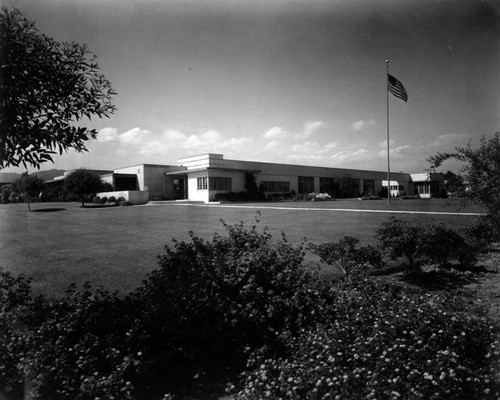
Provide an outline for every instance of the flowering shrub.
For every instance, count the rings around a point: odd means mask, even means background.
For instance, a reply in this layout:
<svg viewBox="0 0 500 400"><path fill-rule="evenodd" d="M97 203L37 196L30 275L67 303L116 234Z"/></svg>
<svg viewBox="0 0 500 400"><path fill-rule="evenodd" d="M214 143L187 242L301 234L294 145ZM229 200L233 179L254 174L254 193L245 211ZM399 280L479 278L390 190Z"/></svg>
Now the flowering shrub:
<svg viewBox="0 0 500 400"><path fill-rule="evenodd" d="M355 283L346 281L339 289L339 295L331 309L332 321L291 340L289 356L283 357L273 357L264 352L255 352L249 360L250 370L243 374L244 386L237 394L236 399L399 399L496 399L500 394L500 382L498 378L499 342L495 340L497 333L486 318L468 316L462 313L463 305L450 296L418 293L401 293L388 286L365 281Z"/></svg>
<svg viewBox="0 0 500 400"><path fill-rule="evenodd" d="M282 398L409 398L413 399L442 398L496 398L500 394L494 373L500 371L492 362L500 359L493 326L478 310L471 310L470 299L461 300L456 294L428 294L361 279L347 279L335 286L323 279L313 265L304 262L305 246L289 244L284 235L278 240L272 238L268 230L223 223L228 235L205 240L191 233L191 241L174 241L159 258L159 268L150 274L136 291L122 296L85 285L81 291L71 286L63 298L55 299L31 296L30 279L0 271L0 399L62 400L105 399L127 400L160 398L165 393L180 394L203 379L243 370L248 363L239 399ZM337 242L315 247L324 260L329 257L350 275L381 256L369 246L360 246L358 239L346 237Z"/></svg>
<svg viewBox="0 0 500 400"><path fill-rule="evenodd" d="M319 322L325 322L325 310L333 295L331 288L319 275L317 270L307 268L303 264L303 248L287 242L285 237L276 242L265 228L261 233L254 224L249 230L241 224L232 226L224 224L228 237L216 235L212 241L206 241L191 233L191 242L174 242L174 248L166 247L166 254L159 258L159 268L150 275L136 295L141 308L131 332L146 360L141 371L143 379L153 379L159 382L175 379L184 380L200 373L213 371L230 365L242 368L245 364L247 350L267 346L279 352L291 335L295 335L303 329L309 329Z"/></svg>
<svg viewBox="0 0 500 400"><path fill-rule="evenodd" d="M332 200L332 197L327 193L309 193L306 197L305 199L309 201L323 201Z"/></svg>
<svg viewBox="0 0 500 400"><path fill-rule="evenodd" d="M309 248L325 262L337 268L343 272L346 277L354 274L358 274L365 271L370 265L377 268L383 266L382 254L373 246L369 244L364 246L360 245L359 239L351 236L345 236L339 240L340 241L321 244L311 244Z"/></svg>

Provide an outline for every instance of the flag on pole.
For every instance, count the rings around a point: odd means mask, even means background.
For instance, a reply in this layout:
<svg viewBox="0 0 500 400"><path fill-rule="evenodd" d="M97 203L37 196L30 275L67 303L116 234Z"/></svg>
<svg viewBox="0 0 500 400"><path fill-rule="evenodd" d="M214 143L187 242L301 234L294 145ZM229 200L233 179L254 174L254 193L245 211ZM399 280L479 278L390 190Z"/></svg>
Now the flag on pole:
<svg viewBox="0 0 500 400"><path fill-rule="evenodd" d="M408 96L406 91L403 85L399 80L392 76L393 75L388 74L388 89L394 96L399 98L406 102L408 101Z"/></svg>

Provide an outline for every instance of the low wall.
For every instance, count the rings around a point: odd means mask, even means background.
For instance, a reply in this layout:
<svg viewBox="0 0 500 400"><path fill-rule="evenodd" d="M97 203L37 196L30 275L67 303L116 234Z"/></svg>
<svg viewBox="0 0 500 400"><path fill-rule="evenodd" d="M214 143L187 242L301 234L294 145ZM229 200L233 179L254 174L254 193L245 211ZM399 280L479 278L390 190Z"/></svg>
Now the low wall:
<svg viewBox="0 0 500 400"><path fill-rule="evenodd" d="M126 201L130 201L133 204L144 204L148 202L149 198L148 191L113 191L111 192L103 192L96 194L101 198L105 196L109 198L110 196L114 196L115 198L124 197Z"/></svg>

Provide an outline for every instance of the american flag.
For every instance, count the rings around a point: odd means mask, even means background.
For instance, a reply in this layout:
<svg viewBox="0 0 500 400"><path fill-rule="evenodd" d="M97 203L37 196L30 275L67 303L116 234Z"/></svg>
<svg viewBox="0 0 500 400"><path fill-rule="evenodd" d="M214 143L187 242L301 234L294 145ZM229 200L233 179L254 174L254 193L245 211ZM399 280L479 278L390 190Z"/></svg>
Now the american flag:
<svg viewBox="0 0 500 400"><path fill-rule="evenodd" d="M399 98L406 102L408 101L408 95L403 85L399 80L392 76L393 75L388 74L388 89L394 96Z"/></svg>

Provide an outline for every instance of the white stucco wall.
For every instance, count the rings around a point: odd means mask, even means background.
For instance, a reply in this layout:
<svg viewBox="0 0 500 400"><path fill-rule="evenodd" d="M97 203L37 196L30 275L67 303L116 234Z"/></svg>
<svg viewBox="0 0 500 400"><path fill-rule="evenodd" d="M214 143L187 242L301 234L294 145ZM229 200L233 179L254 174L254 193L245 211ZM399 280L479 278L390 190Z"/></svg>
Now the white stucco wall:
<svg viewBox="0 0 500 400"><path fill-rule="evenodd" d="M130 201L133 204L144 204L148 202L149 195L147 191L113 191L111 192L102 192L97 194L100 198L113 196L118 199L120 197L124 197L126 201Z"/></svg>

